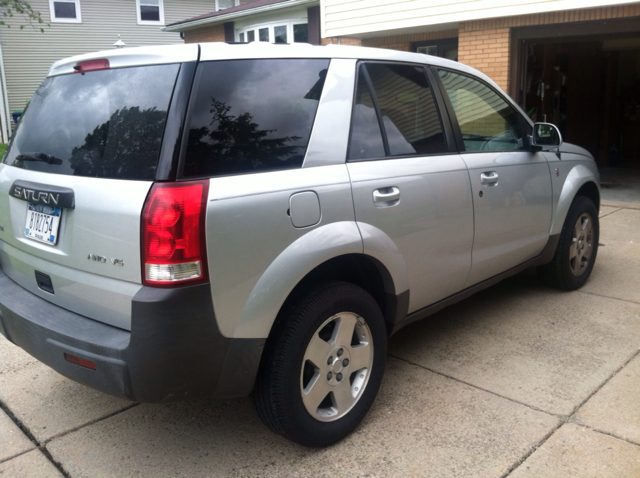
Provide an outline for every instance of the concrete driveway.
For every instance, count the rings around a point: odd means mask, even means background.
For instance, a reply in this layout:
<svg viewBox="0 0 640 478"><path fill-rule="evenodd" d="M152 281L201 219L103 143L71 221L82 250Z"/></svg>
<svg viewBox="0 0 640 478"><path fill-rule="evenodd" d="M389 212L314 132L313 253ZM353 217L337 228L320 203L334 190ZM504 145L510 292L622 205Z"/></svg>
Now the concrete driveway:
<svg viewBox="0 0 640 478"><path fill-rule="evenodd" d="M601 247L592 278L580 292L564 293L542 287L531 270L441 312L429 320L406 328L391 339L385 380L373 408L355 433L332 448L316 450L299 447L269 432L258 419L249 400L209 401L163 405L136 404L116 399L67 380L0 337L0 475L10 477L130 477L134 476L241 477L508 477L512 478L571 477L640 477L640 196L640 183L625 194L623 185L609 184L601 210Z"/></svg>

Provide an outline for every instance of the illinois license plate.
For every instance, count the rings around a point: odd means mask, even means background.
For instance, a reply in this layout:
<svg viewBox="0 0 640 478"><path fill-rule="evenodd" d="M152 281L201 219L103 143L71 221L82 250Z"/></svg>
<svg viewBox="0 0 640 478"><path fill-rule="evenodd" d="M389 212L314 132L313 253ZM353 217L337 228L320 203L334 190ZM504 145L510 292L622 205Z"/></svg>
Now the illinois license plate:
<svg viewBox="0 0 640 478"><path fill-rule="evenodd" d="M54 246L57 242L61 213L61 207L54 207L38 204L29 203L29 208L27 213L25 229L25 236L34 240Z"/></svg>

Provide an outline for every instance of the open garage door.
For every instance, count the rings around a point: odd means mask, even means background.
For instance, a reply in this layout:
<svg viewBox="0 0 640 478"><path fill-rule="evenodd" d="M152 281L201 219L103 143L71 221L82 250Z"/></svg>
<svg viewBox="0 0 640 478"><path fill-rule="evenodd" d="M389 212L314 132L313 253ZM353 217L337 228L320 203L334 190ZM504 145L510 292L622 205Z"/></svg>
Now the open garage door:
<svg viewBox="0 0 640 478"><path fill-rule="evenodd" d="M511 92L532 120L552 122L559 127L565 140L585 147L594 155L599 166L640 168L640 20L622 22L590 22L523 29L514 32L515 70L512 79L516 90Z"/></svg>

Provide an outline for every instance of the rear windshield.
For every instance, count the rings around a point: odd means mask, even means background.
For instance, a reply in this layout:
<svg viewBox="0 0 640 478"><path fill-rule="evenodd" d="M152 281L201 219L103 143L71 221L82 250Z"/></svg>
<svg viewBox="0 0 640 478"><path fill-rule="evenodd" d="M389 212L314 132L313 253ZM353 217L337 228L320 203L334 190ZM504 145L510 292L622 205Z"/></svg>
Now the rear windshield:
<svg viewBox="0 0 640 478"><path fill-rule="evenodd" d="M169 103L179 68L178 64L172 64L97 71L46 78L34 94L21 120L4 160L5 164L25 169L58 174L118 179L154 180Z"/></svg>
<svg viewBox="0 0 640 478"><path fill-rule="evenodd" d="M217 176L297 168L302 165L329 62L325 59L256 59L206 62L199 66L196 79L196 92L191 101L188 143L183 171L184 177Z"/></svg>

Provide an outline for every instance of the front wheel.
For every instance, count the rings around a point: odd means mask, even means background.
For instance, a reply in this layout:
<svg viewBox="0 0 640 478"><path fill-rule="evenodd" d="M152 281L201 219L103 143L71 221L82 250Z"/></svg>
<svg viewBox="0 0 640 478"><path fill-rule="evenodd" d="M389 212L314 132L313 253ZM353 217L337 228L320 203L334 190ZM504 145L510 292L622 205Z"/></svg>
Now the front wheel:
<svg viewBox="0 0 640 478"><path fill-rule="evenodd" d="M278 319L266 347L254 394L254 400L259 416L270 429L297 443L307 446L318 447L331 445L351 433L361 421L373 403L382 379L386 354L387 335L383 317L376 302L366 291L350 283L336 282L319 287Z"/></svg>
<svg viewBox="0 0 640 478"><path fill-rule="evenodd" d="M548 285L566 290L575 290L583 286L589 277L594 265L597 255L599 236L599 226L598 213L594 204L590 199L583 196L577 196L570 207L561 232L559 242L553 259L550 263L538 268L539 277Z"/></svg>

